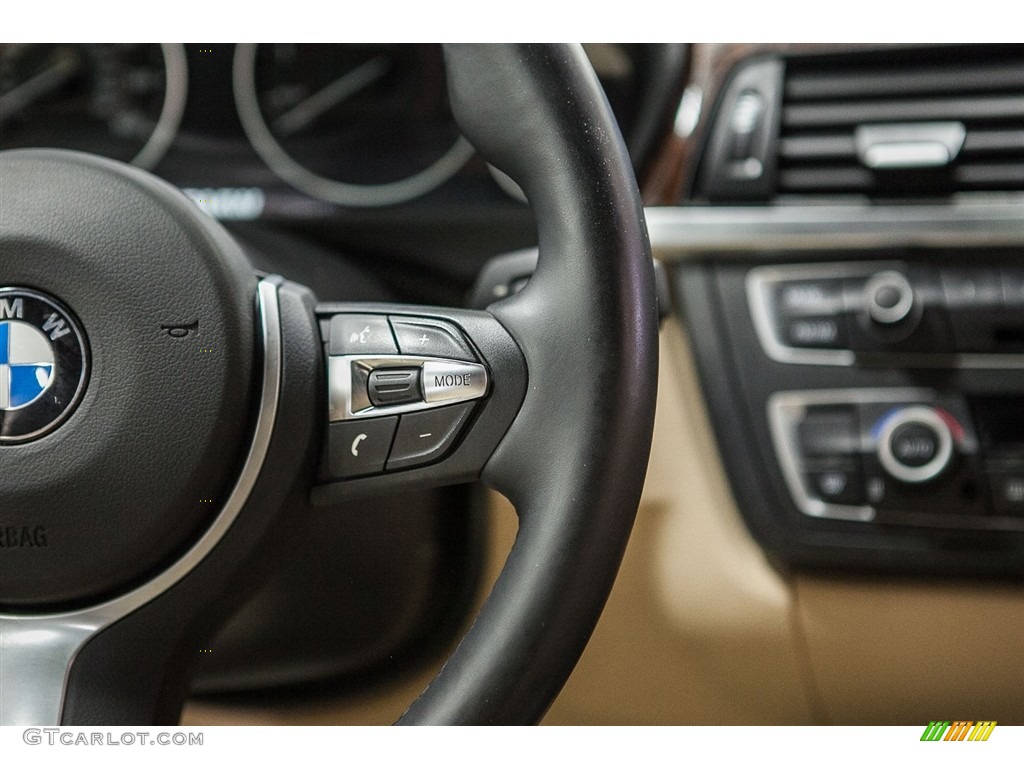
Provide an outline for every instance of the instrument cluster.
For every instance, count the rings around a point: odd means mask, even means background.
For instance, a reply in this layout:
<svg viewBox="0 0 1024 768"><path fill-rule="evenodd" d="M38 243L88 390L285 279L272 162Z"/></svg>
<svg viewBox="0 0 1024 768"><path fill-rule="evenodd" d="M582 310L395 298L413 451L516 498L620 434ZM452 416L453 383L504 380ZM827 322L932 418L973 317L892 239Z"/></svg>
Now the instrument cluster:
<svg viewBox="0 0 1024 768"><path fill-rule="evenodd" d="M0 148L57 147L100 154L150 170L176 184L219 219L323 218L344 209L372 209L411 203L435 193L475 203L523 198L509 178L483 162L460 132L449 110L441 46L428 44L0 44ZM587 48L612 99L626 103L638 77L636 54L626 46L604 45Z"/></svg>

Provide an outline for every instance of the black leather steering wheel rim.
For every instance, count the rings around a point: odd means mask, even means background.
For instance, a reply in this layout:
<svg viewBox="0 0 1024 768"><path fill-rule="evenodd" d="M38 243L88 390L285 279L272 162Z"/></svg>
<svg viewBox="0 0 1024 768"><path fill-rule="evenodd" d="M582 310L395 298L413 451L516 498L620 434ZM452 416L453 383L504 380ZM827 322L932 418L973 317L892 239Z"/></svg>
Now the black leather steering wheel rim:
<svg viewBox="0 0 1024 768"><path fill-rule="evenodd" d="M520 533L501 575L474 626L434 682L399 723L533 723L543 716L577 662L607 599L635 518L650 450L657 377L657 324L653 270L641 201L627 153L602 90L580 47L537 45L475 46L447 46L450 98L462 130L489 160L516 180L526 193L537 219L540 253L536 274L521 294L490 309L518 342L526 358L531 382L522 409L483 473L484 480L510 498L520 517Z"/></svg>
<svg viewBox="0 0 1024 768"><path fill-rule="evenodd" d="M335 483L354 492L481 479L510 499L521 519L512 553L478 618L438 676L401 719L400 724L525 724L539 721L573 669L602 611L628 539L643 485L652 434L657 373L657 321L653 269L640 198L626 150L598 81L580 47L545 45L458 45L445 47L452 107L464 132L486 158L522 185L535 213L540 249L537 271L523 292L480 313L434 309L468 334L497 378L460 448L438 465ZM245 324L262 324L262 351L252 358L264 375L251 400L263 403L245 463L230 495L225 510L187 553L166 568L172 549L123 582L59 605L37 598L41 613L25 607L34 594L28 584L11 614L0 594L0 641L18 654L0 657L0 686L14 664L17 692L32 687L24 669L43 661L52 673L48 702L27 717L44 711L68 726L174 722L187 695L189 656L243 594L249 575L270 557L316 486L327 411L321 323L325 311L307 289L276 278L259 282L257 307L245 306L255 284L234 241L167 184L134 168L75 153L31 151L4 153L0 165L21 180L0 214L0 282L37 288L72 303L90 336L96 367L80 409L42 442L3 448L7 468L45 469L36 457L63 441L67 456L118 437L96 413L100 397L113 402L131 387L110 385L114 356L107 289L138 289L150 298L131 308L139 342L139 371L172 361L182 375L204 369L191 352L210 352L226 340L243 349ZM204 329L223 304L212 293L166 327L153 322L181 306L181 286L164 292L146 284L134 254L152 251L153 269L174 275L183 242L194 265L210 265L218 285L240 305L226 316L236 331L204 337L201 350L177 346L195 314ZM41 626L57 637L76 621L77 636L37 657L18 628ZM138 282L121 284L107 254L116 247ZM112 209L133 211L110 220L88 203L101 190ZM171 416L157 375L146 407ZM60 237L42 234L65 193ZM224 392L239 382L211 371L209 391ZM397 305L360 312L429 314L428 310ZM19 705L10 686L0 698L0 721L9 722L3 706ZM73 260L83 271L75 278L56 274ZM126 485L121 514L132 514L130 486ZM74 234L92 232L79 254ZM34 515L47 509L33 489ZM525 358L525 375L509 373ZM197 392L199 406L214 400ZM230 457L218 467L227 478Z"/></svg>

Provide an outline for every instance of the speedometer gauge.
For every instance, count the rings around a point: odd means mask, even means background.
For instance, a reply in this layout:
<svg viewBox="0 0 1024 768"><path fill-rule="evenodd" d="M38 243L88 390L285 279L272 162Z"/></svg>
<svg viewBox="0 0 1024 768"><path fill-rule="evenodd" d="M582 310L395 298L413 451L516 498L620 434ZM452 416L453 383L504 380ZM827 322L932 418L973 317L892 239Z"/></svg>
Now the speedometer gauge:
<svg viewBox="0 0 1024 768"><path fill-rule="evenodd" d="M470 143L462 137L448 107L441 47L430 45L360 45L276 44L237 46L234 63L234 90L241 121L252 145L272 170L294 187L314 197L343 206L379 206L405 202L433 190L455 174L474 154Z"/></svg>
<svg viewBox="0 0 1024 768"><path fill-rule="evenodd" d="M1 44L0 49L0 149L24 147L55 147L96 153L149 169L156 165L174 139L185 105L187 82L185 51L181 45L133 44Z"/></svg>

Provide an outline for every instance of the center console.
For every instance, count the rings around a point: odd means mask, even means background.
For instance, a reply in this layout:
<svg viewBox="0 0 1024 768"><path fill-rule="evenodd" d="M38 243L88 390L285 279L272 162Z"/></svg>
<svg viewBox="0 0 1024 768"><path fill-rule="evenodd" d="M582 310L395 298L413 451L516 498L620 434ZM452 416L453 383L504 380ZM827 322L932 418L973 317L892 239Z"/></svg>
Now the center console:
<svg viewBox="0 0 1024 768"><path fill-rule="evenodd" d="M671 266L677 308L689 332L726 470L748 527L770 555L788 566L945 574L1014 575L1024 574L1024 259L1024 214L1014 222L1001 211L934 206L918 209L916 220L903 209L836 208L826 211L664 209L649 215L655 252ZM970 222L987 215L994 221L981 237ZM943 211L946 221L933 227L928 219ZM946 226L956 234L936 236Z"/></svg>
<svg viewBox="0 0 1024 768"><path fill-rule="evenodd" d="M1024 529L1024 408L1013 387L997 395L943 382L945 370L1013 370L1024 363L1024 266L993 261L950 267L919 255L916 261L856 262L752 268L746 275L747 301L762 351L775 362L915 371L920 387L775 392L766 403L772 443L794 502L807 515L839 519L991 529Z"/></svg>

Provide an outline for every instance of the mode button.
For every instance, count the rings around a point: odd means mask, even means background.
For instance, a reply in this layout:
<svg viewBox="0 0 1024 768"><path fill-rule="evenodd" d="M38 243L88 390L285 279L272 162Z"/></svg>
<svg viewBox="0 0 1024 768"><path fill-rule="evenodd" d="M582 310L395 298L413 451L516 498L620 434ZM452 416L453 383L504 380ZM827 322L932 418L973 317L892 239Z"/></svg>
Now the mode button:
<svg viewBox="0 0 1024 768"><path fill-rule="evenodd" d="M486 394L487 384L486 370L482 365L473 363L443 362L428 361L423 364L421 380L425 402L430 403L467 400L481 397Z"/></svg>

